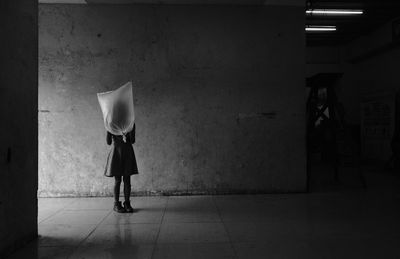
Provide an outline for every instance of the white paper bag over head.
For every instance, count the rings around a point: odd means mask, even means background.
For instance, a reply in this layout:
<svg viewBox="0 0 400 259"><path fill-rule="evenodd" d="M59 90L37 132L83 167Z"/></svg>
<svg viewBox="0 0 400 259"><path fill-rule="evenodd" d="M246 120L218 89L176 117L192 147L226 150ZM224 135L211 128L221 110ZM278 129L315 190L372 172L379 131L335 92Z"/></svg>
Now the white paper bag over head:
<svg viewBox="0 0 400 259"><path fill-rule="evenodd" d="M134 113L134 108L132 88L132 83L128 82L116 90L97 94L98 99L103 115L104 125L107 131L115 135L122 135L124 136L132 130L133 128L135 118Z"/></svg>

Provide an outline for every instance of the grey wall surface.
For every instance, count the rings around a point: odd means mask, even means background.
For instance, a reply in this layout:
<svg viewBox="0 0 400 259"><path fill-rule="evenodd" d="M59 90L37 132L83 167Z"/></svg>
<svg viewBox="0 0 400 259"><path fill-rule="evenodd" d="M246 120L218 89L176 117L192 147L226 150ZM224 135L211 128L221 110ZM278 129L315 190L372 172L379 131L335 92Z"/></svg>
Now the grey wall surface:
<svg viewBox="0 0 400 259"><path fill-rule="evenodd" d="M111 195L113 179L102 176L109 147L105 144L105 132L96 93L114 89L131 79L134 87L137 132L135 148L140 173L132 179L135 194L180 193L286 192L304 191L306 186L305 155L304 73L305 66L304 7L199 6L93 5L84 6L60 5L40 5L39 15L39 195L45 196Z"/></svg>
<svg viewBox="0 0 400 259"><path fill-rule="evenodd" d="M1 62L0 83L0 111L1 115L0 132L0 253L0 258L37 236L37 178L38 152L37 109L38 95L37 34L37 1L25 0L3 0L0 4L0 22L2 37L0 44L0 58Z"/></svg>

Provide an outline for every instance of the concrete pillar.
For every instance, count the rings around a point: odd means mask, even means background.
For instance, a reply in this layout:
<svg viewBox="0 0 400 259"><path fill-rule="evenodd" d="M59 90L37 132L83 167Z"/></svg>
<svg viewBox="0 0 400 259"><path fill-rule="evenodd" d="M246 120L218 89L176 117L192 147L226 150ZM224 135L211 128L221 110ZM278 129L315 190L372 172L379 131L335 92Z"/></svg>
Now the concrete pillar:
<svg viewBox="0 0 400 259"><path fill-rule="evenodd" d="M30 240L34 239L37 235L37 167L38 163L37 98L38 94L37 37L37 0L2 0L0 4L0 22L1 26L0 57L1 62L0 83L0 195L0 258L11 252Z"/></svg>

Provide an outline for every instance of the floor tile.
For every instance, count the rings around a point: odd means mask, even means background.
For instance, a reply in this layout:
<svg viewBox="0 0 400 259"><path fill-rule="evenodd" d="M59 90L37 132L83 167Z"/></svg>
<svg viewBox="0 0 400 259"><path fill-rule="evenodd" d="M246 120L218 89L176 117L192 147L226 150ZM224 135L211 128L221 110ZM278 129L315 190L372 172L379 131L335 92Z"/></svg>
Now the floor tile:
<svg viewBox="0 0 400 259"><path fill-rule="evenodd" d="M169 209L178 210L184 209L185 210L214 210L216 209L214 201L212 196L173 196L168 199L168 203L167 210Z"/></svg>
<svg viewBox="0 0 400 259"><path fill-rule="evenodd" d="M92 197L88 198L80 198L78 199L74 202L65 207L66 210L112 210L114 203L114 199L110 197Z"/></svg>
<svg viewBox="0 0 400 259"><path fill-rule="evenodd" d="M163 222L167 223L192 222L220 222L221 220L219 214L212 197L210 196L193 196L185 197L179 196L177 197L171 197L168 201L168 205L163 218Z"/></svg>
<svg viewBox="0 0 400 259"><path fill-rule="evenodd" d="M274 220L267 220L264 222L226 222L225 224L228 233L232 242L256 242L274 239L275 238L281 238L283 239L292 236L296 236L296 237L309 235L306 223L303 223L292 220L283 220L281 221L276 219Z"/></svg>
<svg viewBox="0 0 400 259"><path fill-rule="evenodd" d="M237 222L250 221L264 221L267 219L282 219L286 220L293 219L306 218L307 214L306 200L302 196L296 197L292 195L251 195L239 196L233 195L231 196L219 196L215 197L215 203L221 215L221 217L224 222L233 221Z"/></svg>
<svg viewBox="0 0 400 259"><path fill-rule="evenodd" d="M377 218L371 217L365 218L360 220L359 224L359 228L363 230L359 231L366 237L381 237L400 238L400 217L394 219L383 216L381 217L375 217Z"/></svg>
<svg viewBox="0 0 400 259"><path fill-rule="evenodd" d="M159 224L128 224L124 225L100 225L88 238L84 243L84 245L109 245L113 246L126 245L151 244L155 243L160 226Z"/></svg>
<svg viewBox="0 0 400 259"><path fill-rule="evenodd" d="M132 206L136 209L160 209L164 209L167 204L169 197L161 196L150 196L148 197L133 197L131 198L131 202Z"/></svg>
<svg viewBox="0 0 400 259"><path fill-rule="evenodd" d="M164 209L163 208L157 209L159 208L143 208L135 207L133 213L118 213L114 212L110 213L107 217L107 218L101 223L106 225L109 224L124 224L145 223L161 223L162 218L164 213Z"/></svg>
<svg viewBox="0 0 400 259"><path fill-rule="evenodd" d="M203 258L212 259L226 259L235 258L234 252L230 244L224 243L213 244L213 243L206 244L192 243L187 244L171 244L157 245L154 254L153 259L205 259Z"/></svg>
<svg viewBox="0 0 400 259"><path fill-rule="evenodd" d="M369 259L378 258L390 258L388 259L400 258L400 246L399 248L400 239L392 239L384 237L365 238L361 237L319 237L315 238L312 238L310 243L309 258L326 258L330 259L339 258L365 258Z"/></svg>
<svg viewBox="0 0 400 259"><path fill-rule="evenodd" d="M55 224L72 225L93 224L97 224L101 222L111 211L99 210L86 210L74 211L62 210L44 221L40 224Z"/></svg>
<svg viewBox="0 0 400 259"><path fill-rule="evenodd" d="M38 223L40 223L46 219L54 215L61 210L63 209L39 209L38 212Z"/></svg>
<svg viewBox="0 0 400 259"><path fill-rule="evenodd" d="M9 259L66 259L71 255L72 251L70 247L39 247L35 244L29 244L22 249L13 254L9 257L6 258Z"/></svg>
<svg viewBox="0 0 400 259"><path fill-rule="evenodd" d="M38 206L39 210L52 209L57 208L57 209L66 207L67 206L79 200L80 198L79 199L75 198L38 198Z"/></svg>
<svg viewBox="0 0 400 259"><path fill-rule="evenodd" d="M169 223L162 225L157 242L160 243L205 243L212 242L210 243L221 242L229 242L228 236L226 232L222 223Z"/></svg>
<svg viewBox="0 0 400 259"><path fill-rule="evenodd" d="M237 254L237 259L266 259L264 258L273 259L283 259L302 258L306 259L310 258L309 250L310 252L310 246L307 240L299 239L283 239L280 238L276 239L271 239L267 242L264 240L257 240L260 242L254 243L235 243L234 248Z"/></svg>
<svg viewBox="0 0 400 259"><path fill-rule="evenodd" d="M86 238L95 227L97 225L78 225L80 226L62 225L51 224L47 225L41 225L39 228L39 246L76 246Z"/></svg>
<svg viewBox="0 0 400 259"><path fill-rule="evenodd" d="M216 222L221 222L221 218L217 212L192 211L167 211L164 216L163 221L163 223L195 223Z"/></svg>
<svg viewBox="0 0 400 259"><path fill-rule="evenodd" d="M140 259L151 259L152 254L154 247L153 245L140 245L136 244L124 245L112 245L106 244L104 245L98 245L82 246L77 249L72 255L69 259L131 259L135 258Z"/></svg>
<svg viewBox="0 0 400 259"><path fill-rule="evenodd" d="M201 196L153 197L132 197L131 202L135 210L132 214L120 214L112 211L113 198L39 198L38 218L40 238L14 254L11 258L66 258L73 253L73 258L153 258L203 258L305 258L309 259L330 258L400 258L400 210L399 195L388 192L354 191L341 191L304 194Z"/></svg>
<svg viewBox="0 0 400 259"><path fill-rule="evenodd" d="M55 214L69 205L73 203L79 199L73 198L39 198L38 201L38 223L39 223L46 219Z"/></svg>
<svg viewBox="0 0 400 259"><path fill-rule="evenodd" d="M361 222L357 222L356 220L350 219L345 220L338 218L337 219L331 218L327 218L323 219L319 218L317 219L313 219L308 221L308 233L311 235L318 237L318 236L323 237L344 237L342 236L348 237L352 236L357 237L366 235L366 229L362 229Z"/></svg>

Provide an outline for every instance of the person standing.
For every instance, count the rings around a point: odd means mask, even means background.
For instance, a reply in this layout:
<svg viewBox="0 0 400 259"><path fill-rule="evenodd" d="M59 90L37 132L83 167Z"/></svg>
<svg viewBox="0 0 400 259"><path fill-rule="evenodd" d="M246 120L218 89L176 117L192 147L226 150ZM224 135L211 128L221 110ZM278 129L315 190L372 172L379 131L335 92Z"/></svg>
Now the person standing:
<svg viewBox="0 0 400 259"><path fill-rule="evenodd" d="M121 213L127 212L132 214L133 210L130 202L131 186L131 175L138 174L138 170L134 151L132 146L135 142L135 126L134 124L132 131L123 136L114 135L107 131L106 141L108 145L114 144L108 156L104 175L108 177L115 177L114 188L114 211ZM124 185L123 191L125 200L123 206L119 200L121 181Z"/></svg>

